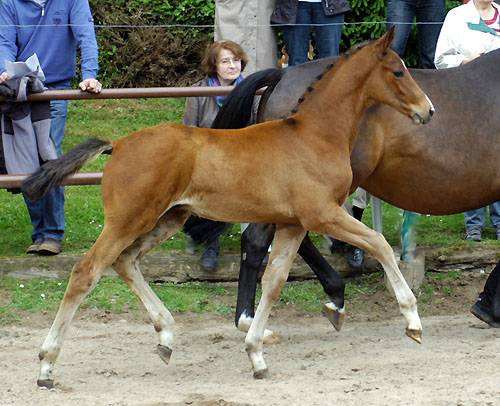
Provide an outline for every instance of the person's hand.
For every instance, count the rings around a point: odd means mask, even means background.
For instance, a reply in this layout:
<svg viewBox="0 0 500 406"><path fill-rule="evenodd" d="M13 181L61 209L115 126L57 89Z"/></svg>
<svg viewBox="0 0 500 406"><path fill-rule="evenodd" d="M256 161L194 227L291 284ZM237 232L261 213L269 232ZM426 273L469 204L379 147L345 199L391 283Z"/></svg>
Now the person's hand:
<svg viewBox="0 0 500 406"><path fill-rule="evenodd" d="M79 83L79 87L82 91L86 91L94 93L100 93L102 89L102 84L96 79L86 79Z"/></svg>
<svg viewBox="0 0 500 406"><path fill-rule="evenodd" d="M468 58L464 59L464 61L462 61L461 65L464 65L477 58L486 53L484 52L486 51L482 51L482 52L475 54Z"/></svg>
<svg viewBox="0 0 500 406"><path fill-rule="evenodd" d="M3 72L0 76L0 83L4 82L5 81L10 79L10 76L5 72Z"/></svg>

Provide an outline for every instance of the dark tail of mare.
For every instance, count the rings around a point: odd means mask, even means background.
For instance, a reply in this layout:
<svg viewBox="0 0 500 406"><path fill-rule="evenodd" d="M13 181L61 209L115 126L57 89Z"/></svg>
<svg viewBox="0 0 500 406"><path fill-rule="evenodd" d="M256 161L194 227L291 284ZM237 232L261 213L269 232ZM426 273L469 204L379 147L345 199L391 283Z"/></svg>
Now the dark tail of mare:
<svg viewBox="0 0 500 406"><path fill-rule="evenodd" d="M250 120L255 92L259 89L268 86L274 86L280 81L284 73L284 69L269 69L257 72L249 76L237 86L232 91L227 97L222 107L219 111L212 125L213 129L236 129L245 127Z"/></svg>

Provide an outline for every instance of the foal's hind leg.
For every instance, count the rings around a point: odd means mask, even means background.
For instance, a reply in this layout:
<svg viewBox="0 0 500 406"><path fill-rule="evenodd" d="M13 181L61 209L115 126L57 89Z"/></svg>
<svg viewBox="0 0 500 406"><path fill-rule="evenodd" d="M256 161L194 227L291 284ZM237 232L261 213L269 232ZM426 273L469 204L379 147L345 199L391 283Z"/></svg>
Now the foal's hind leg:
<svg viewBox="0 0 500 406"><path fill-rule="evenodd" d="M138 266L138 262L142 256L169 237L177 233L181 228L185 221L189 216L189 212L181 210L171 210L162 216L158 221L154 229L140 237L128 248L122 253L112 266L115 271L127 284L136 295L140 298L148 312L159 337L159 343L157 349L159 355L164 362L168 364L172 352L174 319L170 313L143 278Z"/></svg>
<svg viewBox="0 0 500 406"><path fill-rule="evenodd" d="M57 313L56 317L46 338L39 352L40 366L40 374L36 384L49 388L53 387L52 373L53 367L59 354L65 335L78 307L83 300L94 288L98 282L106 268L111 265L122 249L130 243L125 237L121 238L117 235L111 232L109 228L105 227L101 235L87 254L74 265L65 294Z"/></svg>
<svg viewBox="0 0 500 406"><path fill-rule="evenodd" d="M287 279L291 265L296 255L298 248L306 233L306 231L299 225L277 225L275 237L269 261L262 279L262 296L258 306L255 318L246 337L246 350L252 364L255 378L264 378L267 374L267 367L264 360L262 352L263 343L265 328L270 312L272 306L278 297Z"/></svg>

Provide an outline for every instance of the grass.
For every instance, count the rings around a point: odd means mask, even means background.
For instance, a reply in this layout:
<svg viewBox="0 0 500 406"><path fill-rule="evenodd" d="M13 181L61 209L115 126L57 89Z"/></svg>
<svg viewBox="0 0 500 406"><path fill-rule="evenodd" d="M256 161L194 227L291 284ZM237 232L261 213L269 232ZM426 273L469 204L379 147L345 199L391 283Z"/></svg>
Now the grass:
<svg viewBox="0 0 500 406"><path fill-rule="evenodd" d="M60 304L67 285L67 280L33 278L22 280L11 277L0 278L0 326L16 323L37 313L55 313ZM181 284L171 283L149 283L160 299L171 312L209 313L231 317L234 313L237 295L237 288L235 284L228 284L201 282L190 282ZM144 307L124 282L118 278L105 276L81 305L80 309L92 309L100 312L121 313L136 313ZM311 313L319 313L327 298L320 284L315 281L291 282L286 284L275 305L276 309L284 309L291 306L301 311ZM427 309L431 309L447 300L453 300L456 284L464 284L465 274L458 272L427 273L425 281L417 293L420 310L424 313ZM367 306L374 306L369 297L386 290L382 271L346 278L346 288L345 292L346 304L350 313L364 313ZM257 290L256 303L260 300L261 290ZM393 296L392 297L394 308L398 308Z"/></svg>

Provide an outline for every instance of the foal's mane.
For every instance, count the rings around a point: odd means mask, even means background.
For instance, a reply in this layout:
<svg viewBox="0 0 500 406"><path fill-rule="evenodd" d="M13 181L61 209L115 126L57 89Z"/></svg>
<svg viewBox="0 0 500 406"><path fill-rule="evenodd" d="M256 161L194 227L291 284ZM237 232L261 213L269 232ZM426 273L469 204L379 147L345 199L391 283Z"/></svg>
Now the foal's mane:
<svg viewBox="0 0 500 406"><path fill-rule="evenodd" d="M320 82L325 78L334 75L337 70L351 57L368 45L369 45L377 40L372 39L361 42L355 45L341 55L339 59L334 63L328 64L323 72L319 74L311 84L311 85L307 87L305 91L302 95L298 100L297 105L291 110L291 114L297 113L299 105L303 103L306 100L307 96L317 88L318 88Z"/></svg>

